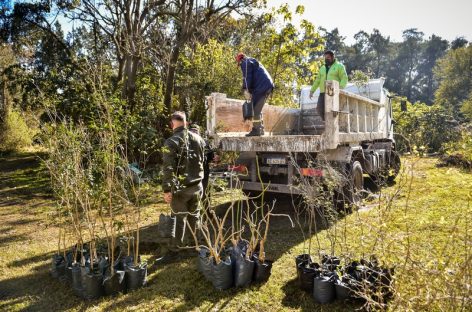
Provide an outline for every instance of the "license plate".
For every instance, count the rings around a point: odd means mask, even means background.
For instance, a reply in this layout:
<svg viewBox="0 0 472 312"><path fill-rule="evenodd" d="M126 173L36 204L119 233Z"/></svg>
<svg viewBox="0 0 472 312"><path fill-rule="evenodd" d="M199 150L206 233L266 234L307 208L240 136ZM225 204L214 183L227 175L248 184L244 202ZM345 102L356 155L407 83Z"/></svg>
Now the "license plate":
<svg viewBox="0 0 472 312"><path fill-rule="evenodd" d="M267 158L266 161L267 164L272 165L285 165L287 163L285 158Z"/></svg>

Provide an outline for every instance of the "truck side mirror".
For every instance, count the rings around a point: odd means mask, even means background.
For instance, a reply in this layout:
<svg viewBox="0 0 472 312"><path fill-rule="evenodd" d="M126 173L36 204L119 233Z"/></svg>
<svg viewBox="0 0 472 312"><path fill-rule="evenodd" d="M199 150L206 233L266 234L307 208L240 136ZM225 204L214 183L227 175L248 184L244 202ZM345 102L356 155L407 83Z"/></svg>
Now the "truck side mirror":
<svg viewBox="0 0 472 312"><path fill-rule="evenodd" d="M401 100L400 105L401 103L401 111L403 112L407 112L407 102L405 100Z"/></svg>

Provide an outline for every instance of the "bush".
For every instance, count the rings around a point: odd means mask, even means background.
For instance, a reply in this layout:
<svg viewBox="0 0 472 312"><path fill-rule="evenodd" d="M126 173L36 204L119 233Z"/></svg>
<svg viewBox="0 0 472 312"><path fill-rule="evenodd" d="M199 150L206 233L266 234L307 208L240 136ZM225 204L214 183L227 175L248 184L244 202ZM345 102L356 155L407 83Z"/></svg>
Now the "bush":
<svg viewBox="0 0 472 312"><path fill-rule="evenodd" d="M34 132L29 125L21 113L16 110L11 110L6 113L4 122L1 127L0 138L0 150L8 152L18 151L24 148L31 146L33 140Z"/></svg>
<svg viewBox="0 0 472 312"><path fill-rule="evenodd" d="M393 112L395 123L395 132L398 136L397 147L399 151L404 151L414 152L419 154L440 152L443 144L456 141L460 138L460 131L458 130L457 123L449 113L442 107L438 105L429 105L422 103L414 103L416 104L407 103L407 112L401 111L399 102L393 102Z"/></svg>
<svg viewBox="0 0 472 312"><path fill-rule="evenodd" d="M451 142L444 144L443 149L444 155L441 160L441 165L449 166L449 165L461 167L467 169L472 170L472 124L470 125L462 127L460 137L458 141Z"/></svg>

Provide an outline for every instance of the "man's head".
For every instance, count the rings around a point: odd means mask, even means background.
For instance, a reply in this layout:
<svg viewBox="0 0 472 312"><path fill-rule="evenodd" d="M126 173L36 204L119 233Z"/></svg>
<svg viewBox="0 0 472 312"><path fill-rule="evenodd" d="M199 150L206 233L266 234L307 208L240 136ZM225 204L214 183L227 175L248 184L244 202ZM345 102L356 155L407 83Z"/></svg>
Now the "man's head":
<svg viewBox="0 0 472 312"><path fill-rule="evenodd" d="M240 64L242 60L246 57L244 53L240 52L236 55L236 57L235 58L238 65Z"/></svg>
<svg viewBox="0 0 472 312"><path fill-rule="evenodd" d="M190 131L196 134L200 135L200 129L199 125L192 123L189 127L189 131Z"/></svg>
<svg viewBox="0 0 472 312"><path fill-rule="evenodd" d="M177 111L173 113L171 117L171 123L172 129L175 129L179 127L186 126L186 117L185 112L181 111Z"/></svg>
<svg viewBox="0 0 472 312"><path fill-rule="evenodd" d="M334 62L335 56L333 51L329 50L325 52L324 55L325 60L325 64L329 66L333 64Z"/></svg>

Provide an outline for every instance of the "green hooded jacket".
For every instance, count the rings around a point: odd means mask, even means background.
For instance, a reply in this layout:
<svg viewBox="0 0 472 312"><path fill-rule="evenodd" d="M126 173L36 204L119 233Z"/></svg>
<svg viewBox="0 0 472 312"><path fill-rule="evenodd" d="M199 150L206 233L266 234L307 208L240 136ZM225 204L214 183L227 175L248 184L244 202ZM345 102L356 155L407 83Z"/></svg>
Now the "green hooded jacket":
<svg viewBox="0 0 472 312"><path fill-rule="evenodd" d="M315 92L319 86L321 94L325 92L325 80L334 80L338 81L341 89L345 88L348 81L348 77L344 65L340 63L335 60L326 74L326 66L324 65L321 67L315 80L310 91Z"/></svg>
<svg viewBox="0 0 472 312"><path fill-rule="evenodd" d="M200 183L204 175L203 165L204 161L204 156L205 142L200 136L189 131L183 127L179 127L173 130L173 135L165 141L163 153L163 170L162 187L164 192L171 192L174 194L186 188Z"/></svg>

